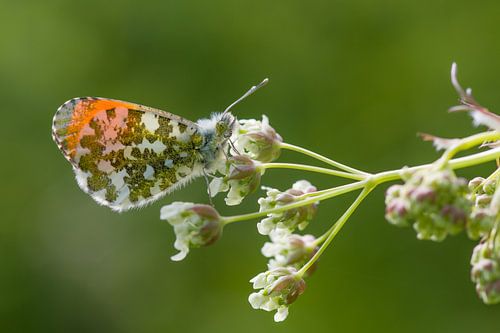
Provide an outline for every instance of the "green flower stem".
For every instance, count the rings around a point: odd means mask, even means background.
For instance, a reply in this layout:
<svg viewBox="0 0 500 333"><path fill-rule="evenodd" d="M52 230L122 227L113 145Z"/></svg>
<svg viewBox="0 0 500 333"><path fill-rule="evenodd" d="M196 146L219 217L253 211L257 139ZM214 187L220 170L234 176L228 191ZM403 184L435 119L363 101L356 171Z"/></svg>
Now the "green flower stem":
<svg viewBox="0 0 500 333"><path fill-rule="evenodd" d="M500 181L500 167L498 168L484 180L487 181L494 179L497 179L497 185Z"/></svg>
<svg viewBox="0 0 500 333"><path fill-rule="evenodd" d="M314 255L297 273L298 277L302 278L309 268L316 262L332 241L345 224L349 218L361 203L366 197L376 186L375 184L368 184L359 195L356 199L340 218L337 221L330 230L324 242L318 250Z"/></svg>
<svg viewBox="0 0 500 333"><path fill-rule="evenodd" d="M493 161L500 158L500 148L497 148L486 151L451 160L450 160L447 165L453 169L459 169L481 164L488 162ZM401 179L401 173L404 169L405 172L413 172L433 166L435 164L432 163L403 169L382 172L374 175L371 180L377 184L379 184L390 181Z"/></svg>
<svg viewBox="0 0 500 333"><path fill-rule="evenodd" d="M356 180L362 180L368 177L366 175L356 174L340 171L324 168L307 165L287 163L264 163L260 165L259 164L259 168L266 169L271 169L275 168L284 169L292 169L326 174L339 177Z"/></svg>
<svg viewBox="0 0 500 333"><path fill-rule="evenodd" d="M349 184L322 191L321 194L284 206L259 212L226 217L221 217L222 221L226 224L263 217L269 214L278 213L291 209L308 205L353 191L364 188L373 187L386 182L401 179L401 174L403 169L396 170L381 172L362 180ZM453 169L458 169L472 166L496 160L500 157L500 148L496 148L487 151L455 159L449 161L448 165ZM404 169L406 171L412 172L432 166L434 164L427 164Z"/></svg>
<svg viewBox="0 0 500 333"><path fill-rule="evenodd" d="M452 160L448 163L452 169L456 169L463 168L484 163L490 161L492 161L500 157L500 149L496 147L496 149ZM377 174L371 179L376 186L383 183L394 180L397 180L401 178L401 170L392 170L394 171L382 172ZM335 223L328 231L315 240L316 246L324 242L335 227ZM423 165L405 169L405 170L410 172L415 171L426 168L432 166L432 164ZM498 169L491 175L494 175L500 172L500 169Z"/></svg>
<svg viewBox="0 0 500 333"><path fill-rule="evenodd" d="M332 187L334 188L330 188L323 190L313 192L305 193L299 196L300 199L304 199L310 197L315 197L321 195L325 193L328 193L337 187Z"/></svg>
<svg viewBox="0 0 500 333"><path fill-rule="evenodd" d="M311 157L323 162L332 166L348 172L356 174L369 175L369 173L364 172L337 162L324 156L304 148L290 144L286 143L281 143L280 146L281 148L286 149L300 153Z"/></svg>
<svg viewBox="0 0 500 333"><path fill-rule="evenodd" d="M279 213L288 210L308 205L337 196L353 191L360 189L365 187L366 181L359 181L353 183L333 188L330 190L328 190L323 194L316 196L280 207L275 208L259 212L226 217L221 217L222 221L226 224L247 220L254 219L267 216L268 214Z"/></svg>
<svg viewBox="0 0 500 333"><path fill-rule="evenodd" d="M496 131L489 131L480 133L461 139L446 150L443 154L439 161L440 165L443 166L460 151L466 150L482 144L486 142L492 142L500 140L500 133Z"/></svg>

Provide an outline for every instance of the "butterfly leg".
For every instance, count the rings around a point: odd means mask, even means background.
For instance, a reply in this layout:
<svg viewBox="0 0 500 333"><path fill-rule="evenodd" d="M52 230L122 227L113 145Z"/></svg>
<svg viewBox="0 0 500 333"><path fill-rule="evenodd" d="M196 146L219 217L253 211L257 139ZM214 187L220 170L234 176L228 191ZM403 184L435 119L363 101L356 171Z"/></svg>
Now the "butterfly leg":
<svg viewBox="0 0 500 333"><path fill-rule="evenodd" d="M203 175L206 183L208 196L209 198L209 202L211 206L214 206L212 199L212 194L211 194L209 178L205 168L203 168Z"/></svg>
<svg viewBox="0 0 500 333"><path fill-rule="evenodd" d="M232 141L229 139L228 141L230 146L234 151L237 155L241 155L241 154L237 149Z"/></svg>

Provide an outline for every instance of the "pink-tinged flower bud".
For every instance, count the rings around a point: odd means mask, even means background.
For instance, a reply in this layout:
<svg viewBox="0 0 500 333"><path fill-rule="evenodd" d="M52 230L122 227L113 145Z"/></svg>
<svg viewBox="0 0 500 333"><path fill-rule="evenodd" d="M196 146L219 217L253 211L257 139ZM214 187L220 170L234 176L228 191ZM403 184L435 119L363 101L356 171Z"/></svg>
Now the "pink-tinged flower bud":
<svg viewBox="0 0 500 333"><path fill-rule="evenodd" d="M476 285L476 291L484 303L489 304L493 304L500 303L500 236L490 235L488 237L475 247L471 260L472 269L471 270L471 279Z"/></svg>
<svg viewBox="0 0 500 333"><path fill-rule="evenodd" d="M173 226L176 236L176 240L174 246L180 253L170 258L175 261L179 261L185 258L188 253L190 248L196 248L211 245L221 237L224 225L218 213L213 207L208 205L179 202L175 202L161 208L161 219L165 220Z"/></svg>
<svg viewBox="0 0 500 333"><path fill-rule="evenodd" d="M490 179L486 180L484 178L476 177L469 183L469 189L472 187L471 192L468 196L468 198L473 204L469 219L467 223L467 230L468 236L472 239L479 239L489 234L492 229L499 212L500 198L500 191L496 191L496 185L498 181L498 177L494 177ZM476 180L472 186L470 184L475 180Z"/></svg>
<svg viewBox="0 0 500 333"><path fill-rule="evenodd" d="M267 217L257 224L258 230L262 235L267 235L276 230L285 230L290 234L297 228L302 231L314 217L316 215L318 203L312 203L312 204L290 209L280 212L268 214ZM271 188L264 188L267 190L266 197L258 200L260 207L260 211L263 211L286 206L304 199L302 196L307 193L315 192L316 188L307 181L302 180L293 184L292 188L284 192Z"/></svg>
<svg viewBox="0 0 500 333"><path fill-rule="evenodd" d="M415 187L415 191L411 191L411 198L419 202L434 202L436 198L436 193L432 188L423 186L421 186L416 188Z"/></svg>
<svg viewBox="0 0 500 333"><path fill-rule="evenodd" d="M262 175L264 171L257 162L244 155L236 155L228 159L225 170L221 171L225 176L221 178L214 178L210 184L210 192L213 197L220 192L228 192L227 196L225 200L226 204L231 206L240 204L244 198L255 191L259 187Z"/></svg>
<svg viewBox="0 0 500 333"><path fill-rule="evenodd" d="M270 233L271 242L266 242L261 251L264 256L270 258L268 265L269 270L281 267L292 267L298 270L315 254L318 248L315 237L311 235L306 235L290 234L285 231L275 231ZM315 264L311 269L307 271L308 275L314 272Z"/></svg>
<svg viewBox="0 0 500 333"><path fill-rule="evenodd" d="M470 191L473 191L477 189L483 183L485 179L482 177L476 177L469 181L468 186Z"/></svg>
<svg viewBox="0 0 500 333"><path fill-rule="evenodd" d="M250 156L253 159L262 162L270 162L277 159L279 157L281 149L280 145L283 141L280 135L269 125L269 120L264 114L261 121L252 119L239 121L239 127L235 139L234 139L236 147L240 153Z"/></svg>
<svg viewBox="0 0 500 333"><path fill-rule="evenodd" d="M275 322L279 322L285 320L288 314L288 307L304 292L306 285L304 280L297 275L297 271L293 268L287 267L283 267L270 270L259 274L249 281L253 284L253 288L260 291L252 293L249 297L249 302L254 309L261 309L267 311L277 311L274 317Z"/></svg>
<svg viewBox="0 0 500 333"><path fill-rule="evenodd" d="M404 175L405 183L401 185L394 185L386 193L386 218L390 223L400 226L408 226L412 223L419 239L427 239L438 241L445 239L447 235L458 233L463 230L468 219L471 204L466 196L468 188L464 179L457 177L451 169L437 169L433 167Z"/></svg>
<svg viewBox="0 0 500 333"><path fill-rule="evenodd" d="M404 197L402 197L404 189L403 185L393 185L386 190L386 196L385 200L386 204L385 216L388 222L392 224L397 226L404 227L409 226L408 215L410 202Z"/></svg>

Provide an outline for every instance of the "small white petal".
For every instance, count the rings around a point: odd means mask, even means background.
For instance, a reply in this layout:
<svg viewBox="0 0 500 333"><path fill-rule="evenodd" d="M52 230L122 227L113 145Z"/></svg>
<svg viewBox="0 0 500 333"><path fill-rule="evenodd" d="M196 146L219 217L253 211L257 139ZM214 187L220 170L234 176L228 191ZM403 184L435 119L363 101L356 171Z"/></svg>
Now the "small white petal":
<svg viewBox="0 0 500 333"><path fill-rule="evenodd" d="M263 219L262 221L257 224L257 228L259 233L262 235L267 235L273 230L274 224L267 219Z"/></svg>
<svg viewBox="0 0 500 333"><path fill-rule="evenodd" d="M254 293L250 294L248 300L253 309L259 309L264 302L266 302L266 297L262 295L262 292L258 292L260 293Z"/></svg>
<svg viewBox="0 0 500 333"><path fill-rule="evenodd" d="M166 220L171 224L176 224L181 222L185 219L179 215L183 212L189 209L195 205L193 203L183 202L174 202L174 203L162 207L160 211L160 219L165 220Z"/></svg>
<svg viewBox="0 0 500 333"><path fill-rule="evenodd" d="M229 206L239 205L242 202L243 198L240 193L240 187L237 181L231 181L229 182L231 187L225 199L226 204Z"/></svg>
<svg viewBox="0 0 500 333"><path fill-rule="evenodd" d="M278 245L270 242L266 242L263 247L262 246L261 253L266 257L272 257L279 253L280 249Z"/></svg>
<svg viewBox="0 0 500 333"><path fill-rule="evenodd" d="M278 307L279 309L279 302L278 304L279 297L272 297L274 298L269 298L267 302L261 305L260 309L267 311L272 311L277 309Z"/></svg>
<svg viewBox="0 0 500 333"><path fill-rule="evenodd" d="M189 251L183 251L171 257L171 260L174 261L180 261L182 260L187 256L188 252Z"/></svg>
<svg viewBox="0 0 500 333"><path fill-rule="evenodd" d="M268 277L266 273L261 273L259 274L251 280L250 281L252 284L253 282L253 288L255 289L259 289L263 288L268 285L267 279Z"/></svg>
<svg viewBox="0 0 500 333"><path fill-rule="evenodd" d="M277 311L275 315L274 316L274 321L277 322L281 322L285 320L287 318L288 314L288 307L284 306L281 306Z"/></svg>
<svg viewBox="0 0 500 333"><path fill-rule="evenodd" d="M215 177L217 178L213 178L209 185L209 190L212 197L216 196L217 194L221 192L225 192L228 190L228 186L224 181L222 177Z"/></svg>

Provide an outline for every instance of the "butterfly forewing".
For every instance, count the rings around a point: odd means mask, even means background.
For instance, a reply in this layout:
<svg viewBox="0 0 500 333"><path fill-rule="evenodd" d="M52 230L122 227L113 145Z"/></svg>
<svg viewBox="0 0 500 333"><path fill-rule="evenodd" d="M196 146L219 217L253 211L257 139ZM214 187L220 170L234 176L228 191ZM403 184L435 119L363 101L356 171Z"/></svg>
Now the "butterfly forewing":
<svg viewBox="0 0 500 333"><path fill-rule="evenodd" d="M202 173L203 163L198 149L203 145L204 138L200 133L198 125L185 119L167 112L133 103L101 98L86 97L69 100L58 109L53 121L53 138L65 156L73 166L79 186L100 203L119 211L141 206L153 201Z"/></svg>

